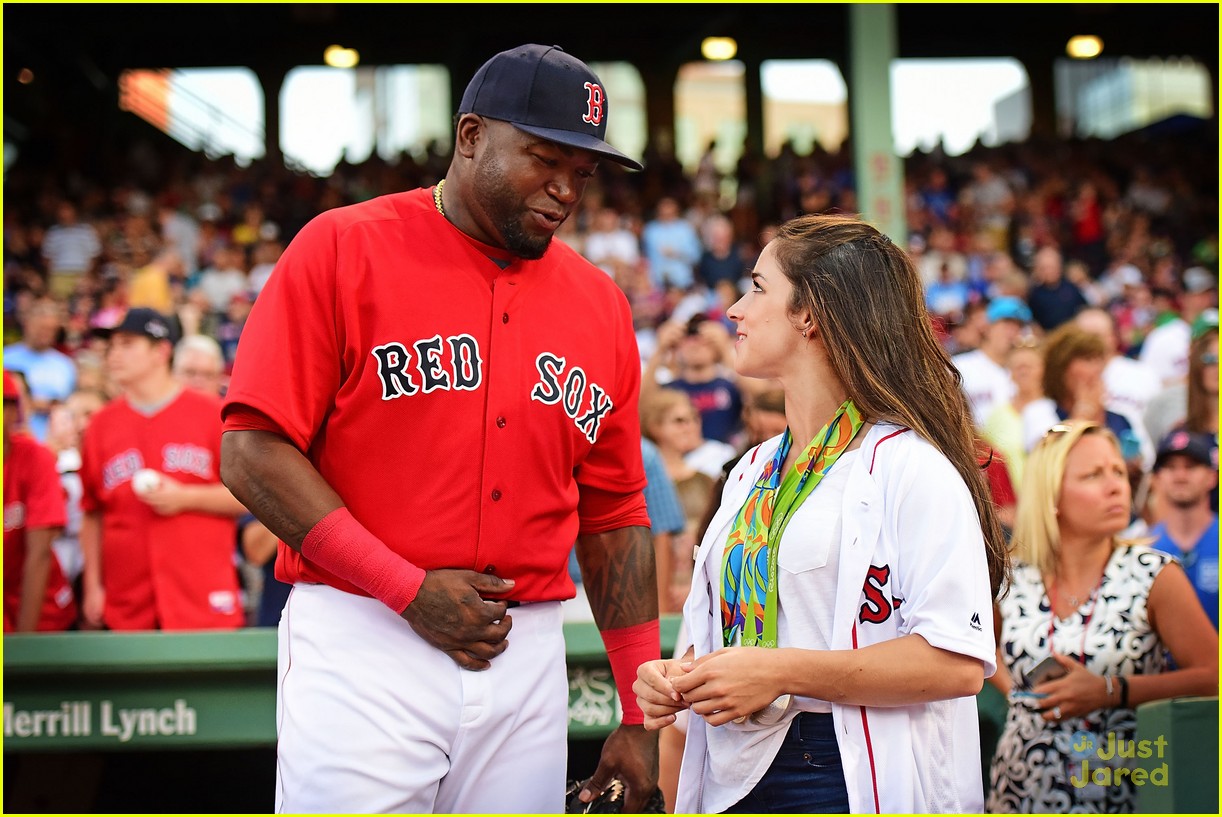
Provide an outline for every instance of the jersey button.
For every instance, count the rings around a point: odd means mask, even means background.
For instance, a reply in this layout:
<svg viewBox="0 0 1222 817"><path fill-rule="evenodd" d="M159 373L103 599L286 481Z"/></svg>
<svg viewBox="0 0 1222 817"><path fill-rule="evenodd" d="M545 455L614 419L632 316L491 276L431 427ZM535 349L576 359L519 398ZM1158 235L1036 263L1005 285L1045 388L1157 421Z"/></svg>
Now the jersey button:
<svg viewBox="0 0 1222 817"><path fill-rule="evenodd" d="M499 501L502 497L502 492L498 489L494 489L491 493L491 497L493 501Z"/></svg>
<svg viewBox="0 0 1222 817"><path fill-rule="evenodd" d="M504 428L506 425L506 420L503 416L496 419L496 424L498 428Z"/></svg>
<svg viewBox="0 0 1222 817"><path fill-rule="evenodd" d="M494 565L489 564L485 568L483 572L486 574L491 575L495 574L496 570Z"/></svg>
<svg viewBox="0 0 1222 817"><path fill-rule="evenodd" d="M509 316L507 312L506 312L502 314L502 323L506 325L509 321Z"/></svg>

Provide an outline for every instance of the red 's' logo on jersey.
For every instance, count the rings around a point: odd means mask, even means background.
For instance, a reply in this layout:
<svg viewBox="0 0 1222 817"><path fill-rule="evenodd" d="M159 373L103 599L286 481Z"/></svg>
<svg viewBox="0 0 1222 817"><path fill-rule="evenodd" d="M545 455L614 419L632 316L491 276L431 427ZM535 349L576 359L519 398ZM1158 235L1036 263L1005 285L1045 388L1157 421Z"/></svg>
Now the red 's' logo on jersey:
<svg viewBox="0 0 1222 817"><path fill-rule="evenodd" d="M605 114L605 98L602 86L587 81L584 86L588 93L587 104L587 110L582 121L596 126L600 125Z"/></svg>
<svg viewBox="0 0 1222 817"><path fill-rule="evenodd" d="M884 565L880 567L871 565L868 570L863 589L866 600L860 609L859 618L862 623L872 623L879 624L887 620L891 615L894 609L898 609L902 601L893 597L888 601L884 589L889 580L890 570L889 565Z"/></svg>

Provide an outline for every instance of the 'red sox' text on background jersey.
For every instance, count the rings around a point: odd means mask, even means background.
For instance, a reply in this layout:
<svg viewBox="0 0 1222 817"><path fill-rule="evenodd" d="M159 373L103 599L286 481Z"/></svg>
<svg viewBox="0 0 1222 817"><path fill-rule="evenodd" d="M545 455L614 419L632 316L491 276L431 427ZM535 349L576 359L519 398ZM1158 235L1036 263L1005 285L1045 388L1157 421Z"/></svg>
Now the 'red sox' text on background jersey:
<svg viewBox="0 0 1222 817"><path fill-rule="evenodd" d="M112 629L220 629L242 627L244 622L235 563L237 521L232 517L189 511L170 516L159 515L133 492L132 477L141 468L152 468L183 484L219 484L221 427L219 398L184 387L172 401L148 416L136 410L124 397L115 398L93 416L82 441L82 510L101 513L102 578L106 593L105 624Z"/></svg>

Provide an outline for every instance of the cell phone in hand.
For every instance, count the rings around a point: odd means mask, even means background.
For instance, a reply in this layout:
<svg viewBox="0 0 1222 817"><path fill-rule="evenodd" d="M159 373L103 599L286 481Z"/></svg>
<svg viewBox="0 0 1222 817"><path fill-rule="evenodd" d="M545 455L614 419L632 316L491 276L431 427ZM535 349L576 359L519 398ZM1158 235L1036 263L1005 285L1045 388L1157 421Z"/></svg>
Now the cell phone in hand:
<svg viewBox="0 0 1222 817"><path fill-rule="evenodd" d="M1023 676L1024 683L1027 689L1032 689L1040 684L1066 675L1067 671L1053 656L1049 655L1043 659L1034 667Z"/></svg>

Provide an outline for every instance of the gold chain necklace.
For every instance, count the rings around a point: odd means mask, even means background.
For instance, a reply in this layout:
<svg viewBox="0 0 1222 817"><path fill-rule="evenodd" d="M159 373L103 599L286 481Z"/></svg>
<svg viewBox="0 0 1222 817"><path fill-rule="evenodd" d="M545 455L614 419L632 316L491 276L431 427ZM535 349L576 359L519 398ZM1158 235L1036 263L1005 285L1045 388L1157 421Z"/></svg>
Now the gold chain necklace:
<svg viewBox="0 0 1222 817"><path fill-rule="evenodd" d="M445 179L441 179L434 188L433 199L437 212L444 217L445 213L442 200L442 193L445 183Z"/></svg>

